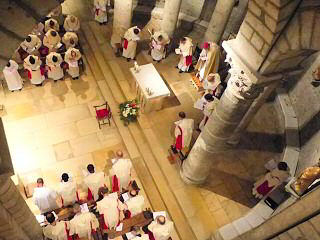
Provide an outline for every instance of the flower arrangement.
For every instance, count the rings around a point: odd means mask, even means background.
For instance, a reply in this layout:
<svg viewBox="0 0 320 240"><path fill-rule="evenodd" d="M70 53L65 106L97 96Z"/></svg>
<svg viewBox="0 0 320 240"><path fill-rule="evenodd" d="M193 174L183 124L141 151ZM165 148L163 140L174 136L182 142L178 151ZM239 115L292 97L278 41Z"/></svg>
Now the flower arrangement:
<svg viewBox="0 0 320 240"><path fill-rule="evenodd" d="M119 105L120 115L120 119L123 121L125 126L128 126L131 122L135 122L136 121L138 116L139 116L139 112L138 101L136 100L131 100L129 101L124 102L120 104Z"/></svg>

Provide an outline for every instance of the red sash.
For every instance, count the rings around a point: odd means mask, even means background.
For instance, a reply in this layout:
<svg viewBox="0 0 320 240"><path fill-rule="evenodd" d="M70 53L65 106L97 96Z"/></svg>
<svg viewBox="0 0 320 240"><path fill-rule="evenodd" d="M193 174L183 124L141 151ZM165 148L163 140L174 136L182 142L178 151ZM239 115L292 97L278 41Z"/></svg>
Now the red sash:
<svg viewBox="0 0 320 240"><path fill-rule="evenodd" d="M178 135L177 139L176 137L176 142L175 146L177 150L181 150L182 148L182 136L183 138L182 133L183 135L182 130L178 125L178 127L180 131L180 135Z"/></svg>
<svg viewBox="0 0 320 240"><path fill-rule="evenodd" d="M153 233L150 231L148 231L149 240L155 240Z"/></svg>
<svg viewBox="0 0 320 240"><path fill-rule="evenodd" d="M257 189L257 192L262 195L265 196L272 190L274 186L270 187L268 185L268 181L266 180L265 182L260 185Z"/></svg>
<svg viewBox="0 0 320 240"><path fill-rule="evenodd" d="M32 76L31 71L27 70L28 78L30 81L32 78Z"/></svg>
<svg viewBox="0 0 320 240"><path fill-rule="evenodd" d="M45 68L42 66L40 66L40 72L42 76L45 74Z"/></svg>
<svg viewBox="0 0 320 240"><path fill-rule="evenodd" d="M95 13L97 14L95 15L99 15L99 10L101 9L96 8Z"/></svg>
<svg viewBox="0 0 320 240"><path fill-rule="evenodd" d="M87 200L89 201L90 200L94 200L94 198L91 190L90 189L89 187L88 189L88 193Z"/></svg>
<svg viewBox="0 0 320 240"><path fill-rule="evenodd" d="M186 66L188 66L192 64L192 55L188 55L190 56L186 56Z"/></svg>
<svg viewBox="0 0 320 240"><path fill-rule="evenodd" d="M124 49L127 49L128 45L128 40L126 39L124 39L123 46Z"/></svg>
<svg viewBox="0 0 320 240"><path fill-rule="evenodd" d="M67 234L67 238L68 240L72 240L72 236L69 235L69 230L67 228L67 223L65 223L65 229Z"/></svg>
<svg viewBox="0 0 320 240"><path fill-rule="evenodd" d="M115 174L112 178L112 192L116 192L120 191L119 188L119 181L117 177L116 176Z"/></svg>

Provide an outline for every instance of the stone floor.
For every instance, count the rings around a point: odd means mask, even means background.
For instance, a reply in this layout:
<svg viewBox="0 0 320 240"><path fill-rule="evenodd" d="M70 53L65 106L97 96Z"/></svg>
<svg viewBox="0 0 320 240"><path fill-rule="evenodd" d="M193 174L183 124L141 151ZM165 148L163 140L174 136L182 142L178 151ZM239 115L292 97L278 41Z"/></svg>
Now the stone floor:
<svg viewBox="0 0 320 240"><path fill-rule="evenodd" d="M200 187L185 185L181 180L179 174L179 166L168 161L168 149L173 140L173 122L177 120L177 112L184 111L198 123L202 118L202 113L192 106L200 96L189 82L190 74L180 74L174 67L179 59L173 53L160 63L153 63L171 90L172 96L164 101L164 110L141 115L137 124L131 124L128 128L123 126L117 112L117 104L123 101L134 97L130 90L132 77L128 69L133 66L133 62L127 63L125 59L115 57L109 44L112 27L112 20L107 26L101 26L91 20L90 9L83 1L67 0L63 5L63 13L71 13L82 19L82 30L79 35L85 53L86 69L80 80L74 81L67 77L63 82L54 83L47 80L42 88L36 88L27 83L22 91L12 93L6 90L0 90L0 104L5 104L5 109L0 113L3 119L14 166L16 171L25 183L33 182L37 177L43 177L48 186L57 187L61 170L71 172L76 182L83 180L81 170L89 163L94 163L98 170L105 171L106 159L112 158L116 150L121 149L132 159L135 170L134 177L142 186L149 205L156 210L167 210L175 223L176 231L172 239L195 239L204 240L210 238L210 234L218 228L242 216L256 203L251 194L251 186L256 178L265 172L264 165L268 160L281 158L281 131L273 102L266 103L256 116L238 147L228 153L215 156L213 160L212 171L206 183ZM100 130L96 121L93 106L101 103L106 100L109 102L113 110L114 117L111 126L104 126ZM138 51L137 60L140 65L153 61L145 49L145 43ZM190 35L196 42L200 41L201 35L192 31ZM148 37L145 28L142 35L145 41ZM146 26L158 26L155 22ZM30 204L32 209L37 210Z"/></svg>

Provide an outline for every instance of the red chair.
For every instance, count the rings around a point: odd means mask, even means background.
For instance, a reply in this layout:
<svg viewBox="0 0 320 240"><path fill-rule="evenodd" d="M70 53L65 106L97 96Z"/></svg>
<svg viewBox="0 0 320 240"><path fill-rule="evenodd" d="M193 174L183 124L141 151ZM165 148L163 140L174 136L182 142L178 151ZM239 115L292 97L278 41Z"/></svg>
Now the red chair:
<svg viewBox="0 0 320 240"><path fill-rule="evenodd" d="M96 118L98 122L99 126L100 130L101 129L101 125L107 124L108 123L110 127L111 125L111 124L110 120L112 116L112 114L109 104L108 106L108 102L107 102L103 104L98 106L94 106L96 113Z"/></svg>

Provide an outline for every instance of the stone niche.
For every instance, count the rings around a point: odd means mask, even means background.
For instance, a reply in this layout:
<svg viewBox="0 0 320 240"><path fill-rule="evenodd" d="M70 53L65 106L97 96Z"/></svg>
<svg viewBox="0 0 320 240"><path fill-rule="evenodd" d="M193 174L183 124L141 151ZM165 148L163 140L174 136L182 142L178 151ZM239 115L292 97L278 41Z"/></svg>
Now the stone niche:
<svg viewBox="0 0 320 240"><path fill-rule="evenodd" d="M8 146L4 128L2 120L2 118L0 118L0 176L4 176L8 177L13 175L14 173L12 162Z"/></svg>

